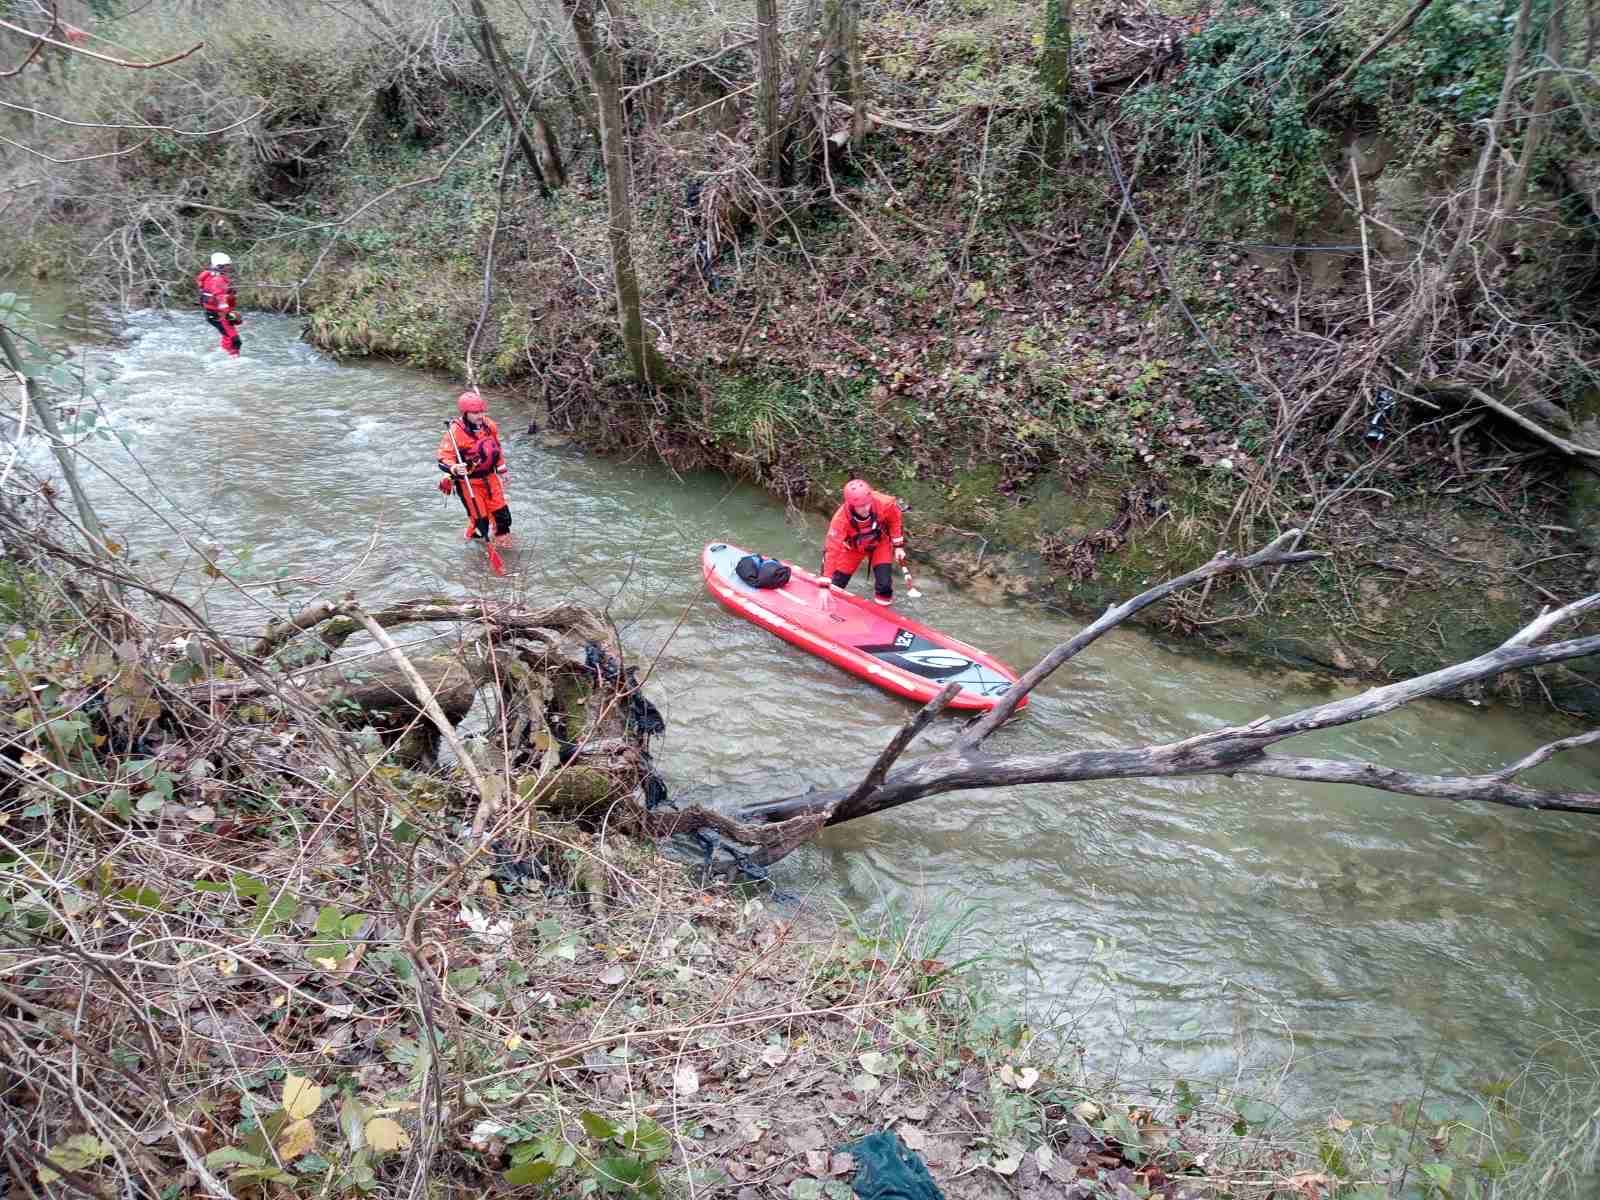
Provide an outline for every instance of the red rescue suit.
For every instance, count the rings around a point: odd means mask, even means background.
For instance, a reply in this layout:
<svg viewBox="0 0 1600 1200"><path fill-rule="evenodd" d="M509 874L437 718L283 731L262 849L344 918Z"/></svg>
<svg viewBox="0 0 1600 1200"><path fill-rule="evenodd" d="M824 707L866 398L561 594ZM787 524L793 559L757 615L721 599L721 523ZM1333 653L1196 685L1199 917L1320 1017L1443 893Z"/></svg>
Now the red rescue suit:
<svg viewBox="0 0 1600 1200"><path fill-rule="evenodd" d="M831 576L835 587L845 587L864 558L872 568L875 594L880 598L892 597L892 569L896 551L905 546L901 511L897 498L874 490L865 517L857 516L847 503L841 504L830 522L825 545L823 575Z"/></svg>
<svg viewBox="0 0 1600 1200"><path fill-rule="evenodd" d="M479 416L476 429L468 429L462 420L453 421L441 440L437 456L440 469L448 475L458 460L468 467L466 479L454 478L454 488L467 511L468 523L464 538L487 537L490 516L494 518L496 537L508 534L511 528L511 514L506 500L503 479L508 470L501 451L497 425L488 416Z"/></svg>
<svg viewBox="0 0 1600 1200"><path fill-rule="evenodd" d="M219 269L207 268L197 275L196 282L205 318L221 335L220 347L231 356L238 356L242 340L237 331L243 319L237 311L237 292L233 281Z"/></svg>

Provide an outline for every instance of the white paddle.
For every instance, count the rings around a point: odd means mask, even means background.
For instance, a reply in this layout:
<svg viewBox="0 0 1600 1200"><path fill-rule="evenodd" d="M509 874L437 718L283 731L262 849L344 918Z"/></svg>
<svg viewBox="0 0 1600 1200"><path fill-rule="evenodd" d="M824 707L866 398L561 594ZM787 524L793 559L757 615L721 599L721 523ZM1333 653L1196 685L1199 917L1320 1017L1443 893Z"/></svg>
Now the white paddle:
<svg viewBox="0 0 1600 1200"><path fill-rule="evenodd" d="M922 594L915 586L914 581L908 568L902 563L902 570L907 587L907 597L914 599L921 598Z"/></svg>

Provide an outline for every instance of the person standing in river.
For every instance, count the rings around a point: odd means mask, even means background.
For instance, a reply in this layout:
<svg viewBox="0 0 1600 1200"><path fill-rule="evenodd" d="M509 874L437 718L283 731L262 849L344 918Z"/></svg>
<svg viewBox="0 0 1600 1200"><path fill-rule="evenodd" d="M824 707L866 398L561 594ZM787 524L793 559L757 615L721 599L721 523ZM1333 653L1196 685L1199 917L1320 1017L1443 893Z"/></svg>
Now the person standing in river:
<svg viewBox="0 0 1600 1200"><path fill-rule="evenodd" d="M467 511L468 520L464 540L488 537L490 517L494 522L496 537L507 537L511 528L511 513L505 496L504 481L508 471L501 449L496 423L487 415L485 400L474 390L461 393L457 401L459 420L451 422L439 445L437 457L439 469L447 475L441 482L441 491L448 492L453 486Z"/></svg>
<svg viewBox="0 0 1600 1200"><path fill-rule="evenodd" d="M870 564L876 604L887 606L893 602L893 565L904 563L906 556L900 504L895 497L874 491L864 480L854 479L844 486L842 503L833 516L826 536L822 574L833 587L846 588L859 564L865 559Z"/></svg>
<svg viewBox="0 0 1600 1200"><path fill-rule="evenodd" d="M196 279L201 304L206 321L216 329L221 337L220 346L231 358L239 355L242 339L237 331L243 319L237 309L237 289L232 277L232 259L227 253L217 252L211 255L209 267L201 271Z"/></svg>

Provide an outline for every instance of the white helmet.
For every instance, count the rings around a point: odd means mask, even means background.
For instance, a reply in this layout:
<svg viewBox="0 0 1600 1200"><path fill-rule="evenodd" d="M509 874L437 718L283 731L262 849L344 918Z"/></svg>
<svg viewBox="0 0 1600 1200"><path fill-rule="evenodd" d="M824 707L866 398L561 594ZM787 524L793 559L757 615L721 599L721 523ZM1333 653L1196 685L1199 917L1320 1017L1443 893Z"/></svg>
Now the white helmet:
<svg viewBox="0 0 1600 1200"><path fill-rule="evenodd" d="M216 252L211 255L210 264L213 268L232 264L232 260L230 256L222 252Z"/></svg>

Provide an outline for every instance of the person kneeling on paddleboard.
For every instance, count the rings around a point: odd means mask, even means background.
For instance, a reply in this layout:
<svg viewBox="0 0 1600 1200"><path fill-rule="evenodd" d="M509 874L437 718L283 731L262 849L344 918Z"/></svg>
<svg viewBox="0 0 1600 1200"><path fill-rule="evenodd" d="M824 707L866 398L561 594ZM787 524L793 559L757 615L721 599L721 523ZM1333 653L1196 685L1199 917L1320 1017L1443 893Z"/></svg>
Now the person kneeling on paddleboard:
<svg viewBox="0 0 1600 1200"><path fill-rule="evenodd" d="M447 477L440 482L440 490L447 493L453 488L460 497L469 517L463 539L488 537L490 517L494 520L496 538L507 536L511 528L511 513L505 497L504 480L509 472L501 450L496 423L487 416L485 402L476 390L460 393L457 404L460 419L450 423L440 444L437 457L439 468Z"/></svg>
<svg viewBox="0 0 1600 1200"><path fill-rule="evenodd" d="M238 357L242 341L237 331L243 317L237 310L237 291L232 276L232 260L226 253L216 252L211 255L209 267L198 274L196 282L205 318L221 336L221 348L231 357Z"/></svg>
<svg viewBox="0 0 1600 1200"><path fill-rule="evenodd" d="M856 569L864 559L870 563L876 604L887 606L893 602L893 565L904 563L906 557L900 505L895 497L874 491L864 480L856 479L846 484L843 492L844 500L831 520L826 539L822 574L833 587L847 588Z"/></svg>

